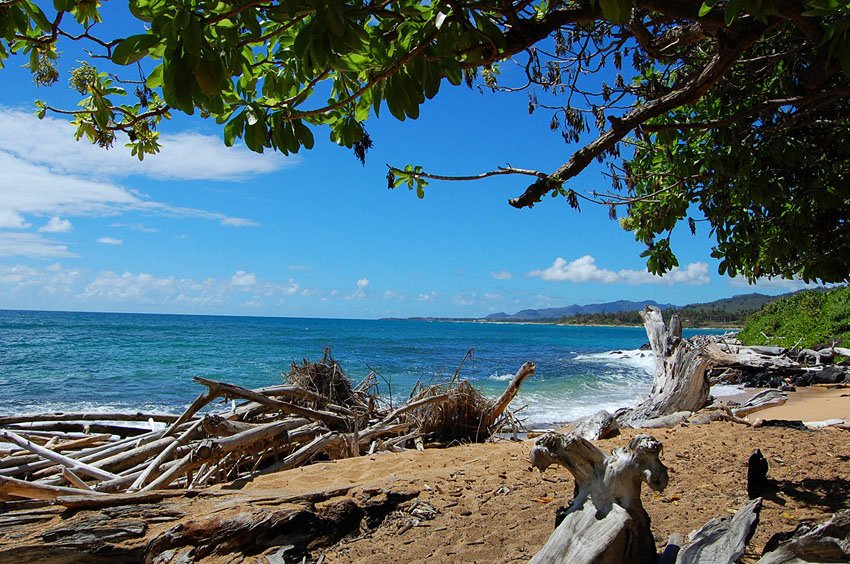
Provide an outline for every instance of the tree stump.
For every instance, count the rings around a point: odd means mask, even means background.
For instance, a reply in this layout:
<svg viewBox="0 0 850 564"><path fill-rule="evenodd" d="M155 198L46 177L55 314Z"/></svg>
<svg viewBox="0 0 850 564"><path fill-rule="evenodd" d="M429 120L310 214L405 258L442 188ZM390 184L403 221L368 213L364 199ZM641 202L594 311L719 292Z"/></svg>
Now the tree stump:
<svg viewBox="0 0 850 564"><path fill-rule="evenodd" d="M575 478L577 493L561 523L531 563L610 564L626 562L637 564L652 563L656 558L655 544L650 527L650 519L642 505L640 497L641 482L645 482L655 491L662 491L668 483L667 467L660 461L661 443L649 435L639 435L633 438L626 447L617 448L608 456L587 440L573 434L548 433L538 440L530 455L531 464L542 471L553 464L559 464L567 468Z"/></svg>
<svg viewBox="0 0 850 564"><path fill-rule="evenodd" d="M651 420L682 412L693 412L705 406L708 400L710 386L705 372L710 363L702 348L682 339L682 327L677 315L672 316L669 326L665 324L660 309L654 306L647 306L640 314L643 320L651 348L657 361L653 379L653 386L649 399L636 407L621 414L619 420L622 425L640 428L645 421L652 426L665 426L663 425L652 425ZM675 424L679 421L674 417L671 424Z"/></svg>

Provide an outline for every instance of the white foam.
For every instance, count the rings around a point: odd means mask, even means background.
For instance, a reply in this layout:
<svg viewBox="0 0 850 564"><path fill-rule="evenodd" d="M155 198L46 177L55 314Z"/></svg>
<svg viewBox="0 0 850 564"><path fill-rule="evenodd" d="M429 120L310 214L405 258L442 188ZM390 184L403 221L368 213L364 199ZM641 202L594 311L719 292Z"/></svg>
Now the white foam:
<svg viewBox="0 0 850 564"><path fill-rule="evenodd" d="M510 373L506 373L504 374L493 374L488 377L488 379L498 381L510 381L514 376L515 375Z"/></svg>
<svg viewBox="0 0 850 564"><path fill-rule="evenodd" d="M608 351L600 353L596 353L580 354L575 356L574 360L586 363L637 369L651 375L654 371L656 362L654 355L651 351L638 349L636 350L626 350Z"/></svg>

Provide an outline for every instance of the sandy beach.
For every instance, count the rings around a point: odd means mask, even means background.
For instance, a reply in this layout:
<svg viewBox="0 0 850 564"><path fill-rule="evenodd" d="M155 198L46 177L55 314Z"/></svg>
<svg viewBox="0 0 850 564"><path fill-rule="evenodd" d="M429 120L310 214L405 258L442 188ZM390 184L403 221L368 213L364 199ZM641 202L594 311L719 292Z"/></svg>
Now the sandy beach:
<svg viewBox="0 0 850 564"><path fill-rule="evenodd" d="M290 508L292 496L325 492L322 500L311 507L329 509L394 497L404 500L376 526L359 525L361 530L329 546L316 547L310 554L324 562L526 562L544 543L553 529L555 509L569 503L573 489L572 476L562 467L552 467L544 473L532 469L527 459L534 439L372 455L320 463L221 487L200 495L179 499L181 518L147 523L143 536L120 542L123 551L143 550L152 537L171 531L211 526L222 527L245 519L245 513L279 515ZM754 427L722 420L702 425L686 425L646 431L664 444L662 459L669 468L670 484L662 494L643 488L642 499L651 519L657 547L661 551L672 533L686 534L713 518L731 513L747 501L747 457L759 448L768 460L773 489L765 496L759 524L742 561L755 562L773 534L791 531L800 523L825 521L836 511L850 507L850 431L832 427L816 431L773 427ZM811 422L839 415L848 418L846 389L817 388L792 393L787 405L755 413L750 418L797 418ZM43 535L55 530L72 530L86 526L94 511L64 512L57 507L54 515L18 533L0 539L0 562L15 562L23 554L35 554L46 547ZM202 558L209 562L271 562L272 549L260 554L217 552ZM624 444L640 430L625 430L620 436L596 443L605 451ZM411 511L416 507L428 509L413 520Z"/></svg>

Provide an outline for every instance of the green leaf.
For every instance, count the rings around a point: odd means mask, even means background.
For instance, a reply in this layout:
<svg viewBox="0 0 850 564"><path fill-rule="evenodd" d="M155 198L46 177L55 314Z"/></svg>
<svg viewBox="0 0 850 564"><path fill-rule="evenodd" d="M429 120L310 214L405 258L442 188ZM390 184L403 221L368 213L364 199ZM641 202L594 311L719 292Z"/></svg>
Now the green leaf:
<svg viewBox="0 0 850 564"><path fill-rule="evenodd" d="M150 49L159 43L159 38L155 36L147 34L129 36L125 39L114 48L112 54L112 61L117 64L122 65L128 65L141 59L147 55Z"/></svg>
<svg viewBox="0 0 850 564"><path fill-rule="evenodd" d="M599 0L599 4L606 19L616 24L626 24L630 20L632 7L633 9L634 0Z"/></svg>
<svg viewBox="0 0 850 564"><path fill-rule="evenodd" d="M724 20L727 26L731 26L737 18L740 13L742 6L743 0L730 0L725 9L724 14Z"/></svg>
<svg viewBox="0 0 850 564"><path fill-rule="evenodd" d="M199 20L191 16L183 29L182 37L185 51L194 55L198 55L201 53L203 42L202 31Z"/></svg>

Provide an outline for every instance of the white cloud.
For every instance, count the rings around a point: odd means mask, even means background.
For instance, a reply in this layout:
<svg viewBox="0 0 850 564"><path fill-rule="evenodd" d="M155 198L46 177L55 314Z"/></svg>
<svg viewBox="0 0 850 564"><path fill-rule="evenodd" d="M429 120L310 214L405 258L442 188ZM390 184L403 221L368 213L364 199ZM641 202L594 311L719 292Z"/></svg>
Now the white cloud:
<svg viewBox="0 0 850 564"><path fill-rule="evenodd" d="M0 228L13 229L23 229L32 226L21 215L13 210L0 208Z"/></svg>
<svg viewBox="0 0 850 564"><path fill-rule="evenodd" d="M366 298L368 295L368 288L370 281L365 277L358 280L356 284L356 289L353 293L346 296L346 299L353 300L360 300Z"/></svg>
<svg viewBox="0 0 850 564"><path fill-rule="evenodd" d="M491 292L485 292L483 296L483 300L487 302L499 302L505 300L502 294Z"/></svg>
<svg viewBox="0 0 850 564"><path fill-rule="evenodd" d="M218 211L179 207L155 201L137 191L120 184L114 179L138 174L157 178L180 179L239 179L274 170L285 160L275 154L276 161L236 148L211 149L213 138L196 134L164 135L168 147L162 154L145 159L144 164L140 163L123 147L106 151L88 143L74 141L72 129L65 120L50 118L40 121L29 113L0 108L0 229L23 229L31 226L27 216L51 217L39 231L51 233L66 232L71 226L68 216L108 216L131 212L144 212L173 217L203 219L234 227L251 227L259 225L251 219L233 217ZM20 251L17 255L37 257L43 254L25 255Z"/></svg>
<svg viewBox="0 0 850 564"><path fill-rule="evenodd" d="M101 149L84 139L78 142L74 138L74 129L67 120L51 117L40 120L29 112L0 107L0 146L4 151L24 160L46 166L59 173L86 176L95 171L100 175L119 177L142 175L159 179L182 180L215 180L238 181L258 175L270 173L295 163L298 160L275 153L263 154L254 153L243 146L226 147L219 137L192 132L162 133L160 137L161 150L158 154L145 156L143 162L133 157L120 140L111 150Z"/></svg>
<svg viewBox="0 0 850 564"><path fill-rule="evenodd" d="M311 271L312 269L312 265L306 265L294 264L288 266L288 269L294 271Z"/></svg>
<svg viewBox="0 0 850 564"><path fill-rule="evenodd" d="M418 295L418 301L423 302L430 302L436 300L440 295L437 291L432 291L429 293L423 293Z"/></svg>
<svg viewBox="0 0 850 564"><path fill-rule="evenodd" d="M407 300L407 294L393 290L386 290L383 294L383 298L387 300Z"/></svg>
<svg viewBox="0 0 850 564"><path fill-rule="evenodd" d="M124 228L139 232L148 233L155 233L160 231L157 229L148 227L142 224L113 223L110 226L114 228Z"/></svg>
<svg viewBox="0 0 850 564"><path fill-rule="evenodd" d="M650 284L670 286L674 284L704 285L710 283L707 264L702 262L691 263L683 269L675 267L664 276L656 276L646 271L625 269L617 271L608 270L597 266L595 258L588 254L568 263L564 258L558 256L551 266L543 270L533 270L529 272L528 276L540 278L547 281L580 283L592 282L603 283L624 283L632 285L639 285Z"/></svg>
<svg viewBox="0 0 850 564"><path fill-rule="evenodd" d="M508 271L504 270L496 272L491 272L491 276L495 279L500 280L504 280L511 279L512 277L512 273Z"/></svg>
<svg viewBox="0 0 850 564"><path fill-rule="evenodd" d="M293 279L283 282L261 280L253 273L238 271L232 276L219 279L209 278L200 281L174 276L159 276L149 273L103 271L96 274L81 270L65 268L58 262L45 267L0 264L0 307L12 307L24 303L32 307L42 306L44 297L61 294L61 304L100 310L104 308L131 309L137 308L197 311L205 307L213 307L218 310L241 306L247 303L271 307L282 304L284 300L316 295L316 291L303 288Z"/></svg>
<svg viewBox="0 0 850 564"><path fill-rule="evenodd" d="M97 242L101 244L116 246L123 244L123 240L116 238L104 236L97 239Z"/></svg>
<svg viewBox="0 0 850 564"><path fill-rule="evenodd" d="M71 257L78 256L68 250L68 246L46 238L40 235L29 233L17 233L0 231L0 257L9 256L22 256L34 258L48 258Z"/></svg>
<svg viewBox="0 0 850 564"><path fill-rule="evenodd" d="M39 232L54 233L66 233L72 231L73 229L72 223L66 219L62 219L57 216L52 216L44 226L38 229Z"/></svg>
<svg viewBox="0 0 850 564"><path fill-rule="evenodd" d="M255 273L247 273L241 270L235 273L231 278L231 284L237 287L248 287L253 286L257 284L257 279Z"/></svg>

